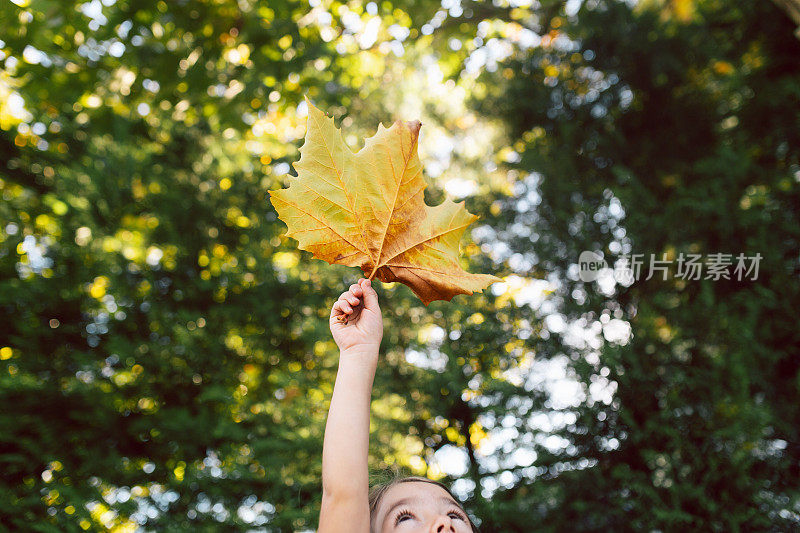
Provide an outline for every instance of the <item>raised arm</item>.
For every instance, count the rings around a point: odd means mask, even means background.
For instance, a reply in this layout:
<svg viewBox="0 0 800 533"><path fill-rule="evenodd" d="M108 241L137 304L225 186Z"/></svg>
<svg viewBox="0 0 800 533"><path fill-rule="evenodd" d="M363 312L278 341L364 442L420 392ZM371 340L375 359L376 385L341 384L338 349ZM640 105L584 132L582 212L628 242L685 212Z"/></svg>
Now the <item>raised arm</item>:
<svg viewBox="0 0 800 533"><path fill-rule="evenodd" d="M379 355L379 348L383 333L382 318L377 296L370 281L362 278L340 297L333 305L330 317L330 328L340 352L339 365L328 415L323 443L322 478L323 494L318 533L369 533L368 478L369 415L372 385Z"/></svg>

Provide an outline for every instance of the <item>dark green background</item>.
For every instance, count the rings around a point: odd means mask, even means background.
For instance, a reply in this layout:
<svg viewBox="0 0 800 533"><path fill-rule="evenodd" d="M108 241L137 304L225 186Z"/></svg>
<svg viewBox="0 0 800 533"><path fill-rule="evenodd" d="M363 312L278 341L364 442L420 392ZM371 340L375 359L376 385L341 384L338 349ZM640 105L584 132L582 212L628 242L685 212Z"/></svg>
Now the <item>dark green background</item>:
<svg viewBox="0 0 800 533"><path fill-rule="evenodd" d="M385 318L384 356L375 380L370 466L401 465L424 475L433 452L451 443L469 458L459 494L483 531L787 531L800 527L800 402L800 330L796 324L800 292L800 44L791 18L770 1L570 2L543 1L530 8L465 1L457 5L384 0L368 12L358 1L346 4L358 18L381 17L379 42L366 51L346 44L343 3L324 0L315 10L331 12L329 30L307 21L311 8L303 2L119 0L92 17L88 4L50 1L0 5L0 193L0 528L16 531L150 530L157 531L301 531L315 528L319 510L322 435L338 359L326 324L331 304L361 272L327 265L297 250L269 203L266 190L286 186L288 165L297 160L306 121L293 113L305 94L362 138L395 116L398 73L423 70L419 57L431 53L452 87L464 87L478 129L492 123L503 133L500 145L487 145L504 179L484 179L466 204L482 229L464 242L464 264L470 271L551 281L550 307L529 306L490 291L424 306L405 286L378 287ZM727 253L763 256L756 280L642 280L609 294L579 280L574 267L582 250L600 250L612 265L626 245L643 254ZM631 323L631 341L582 345L544 319L549 313L588 327L615 319ZM510 55L468 83L464 61L485 39L475 40L478 27L510 45ZM572 405L555 403L538 370L559 363L578 384ZM459 155L440 177L428 176L427 202L441 201L444 179L477 163ZM407 363L404 350L439 351L448 357L440 372ZM430 124L456 131L458 121L421 90ZM392 23L409 29L402 57L379 47ZM511 440L487 456L479 452L486 435L504 427ZM512 38L525 28L547 39L526 49ZM249 126L259 115L277 128L256 136ZM514 462L520 447L537 452L533 465ZM424 340L432 325L447 333L440 346ZM614 395L598 402L591 392L608 387ZM51 263L35 257L34 241Z"/></svg>

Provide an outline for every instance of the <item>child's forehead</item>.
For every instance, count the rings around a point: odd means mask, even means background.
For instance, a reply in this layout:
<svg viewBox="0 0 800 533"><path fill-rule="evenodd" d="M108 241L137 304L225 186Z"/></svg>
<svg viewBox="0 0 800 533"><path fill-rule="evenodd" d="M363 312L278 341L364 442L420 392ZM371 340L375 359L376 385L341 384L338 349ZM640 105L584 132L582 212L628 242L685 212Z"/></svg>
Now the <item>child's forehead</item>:
<svg viewBox="0 0 800 533"><path fill-rule="evenodd" d="M391 511L399 506L406 505L417 508L418 505L436 507L444 505L453 505L461 507L445 489L433 483L422 481L404 481L392 485L384 494L375 517L379 529Z"/></svg>
<svg viewBox="0 0 800 533"><path fill-rule="evenodd" d="M395 484L388 489L384 497L385 502L390 505L397 500L410 497L435 498L446 497L450 497L447 491L435 484L421 481L408 481Z"/></svg>

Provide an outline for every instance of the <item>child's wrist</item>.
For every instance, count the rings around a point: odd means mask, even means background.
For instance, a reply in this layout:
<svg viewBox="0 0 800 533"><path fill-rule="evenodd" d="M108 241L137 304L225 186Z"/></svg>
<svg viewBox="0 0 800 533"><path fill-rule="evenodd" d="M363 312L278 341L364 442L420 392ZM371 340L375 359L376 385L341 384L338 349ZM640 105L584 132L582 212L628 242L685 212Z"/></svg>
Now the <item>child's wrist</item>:
<svg viewBox="0 0 800 533"><path fill-rule="evenodd" d="M340 365L343 360L351 361L371 362L377 362L379 355L379 345L359 345L350 347L344 349L340 349Z"/></svg>
<svg viewBox="0 0 800 533"><path fill-rule="evenodd" d="M377 369L378 359L378 352L377 347L373 349L368 349L364 347L341 349L338 365L337 384L341 378L348 380L354 379L356 383L362 383L366 386L366 390L371 391L373 380Z"/></svg>
<svg viewBox="0 0 800 533"><path fill-rule="evenodd" d="M377 356L379 349L379 345L369 345L362 344L353 346L342 349L339 350L341 354L373 355Z"/></svg>

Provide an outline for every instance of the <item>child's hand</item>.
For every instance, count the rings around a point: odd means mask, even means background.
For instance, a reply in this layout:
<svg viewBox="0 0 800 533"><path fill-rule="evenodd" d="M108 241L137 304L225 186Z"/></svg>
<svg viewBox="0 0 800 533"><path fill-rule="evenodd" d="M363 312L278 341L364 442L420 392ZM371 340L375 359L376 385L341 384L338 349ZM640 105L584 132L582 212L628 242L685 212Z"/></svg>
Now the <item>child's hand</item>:
<svg viewBox="0 0 800 533"><path fill-rule="evenodd" d="M356 284L351 285L349 290L343 293L333 305L330 317L330 328L336 343L341 351L361 348L377 351L382 340L383 330L382 316L376 291L371 287L371 281L361 277Z"/></svg>

